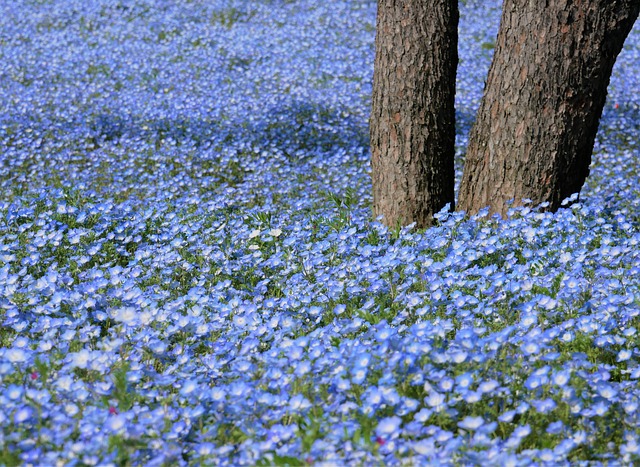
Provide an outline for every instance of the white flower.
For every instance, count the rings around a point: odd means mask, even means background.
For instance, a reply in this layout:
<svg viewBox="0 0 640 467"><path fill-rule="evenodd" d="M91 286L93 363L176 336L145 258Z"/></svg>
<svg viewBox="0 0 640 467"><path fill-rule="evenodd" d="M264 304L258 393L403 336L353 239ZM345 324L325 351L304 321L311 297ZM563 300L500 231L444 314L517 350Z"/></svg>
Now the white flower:
<svg viewBox="0 0 640 467"><path fill-rule="evenodd" d="M274 228L269 231L269 235L270 235L273 237L278 237L282 234L282 230L278 228Z"/></svg>
<svg viewBox="0 0 640 467"><path fill-rule="evenodd" d="M252 239L260 235L261 233L262 232L258 229L254 229L249 235L249 239Z"/></svg>

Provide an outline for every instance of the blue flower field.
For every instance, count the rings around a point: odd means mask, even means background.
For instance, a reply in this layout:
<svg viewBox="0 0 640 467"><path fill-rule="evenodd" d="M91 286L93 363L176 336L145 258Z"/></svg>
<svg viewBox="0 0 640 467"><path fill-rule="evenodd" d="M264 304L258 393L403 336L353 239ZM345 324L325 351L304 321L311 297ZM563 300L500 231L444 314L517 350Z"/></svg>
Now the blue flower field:
<svg viewBox="0 0 640 467"><path fill-rule="evenodd" d="M552 215L533 206L512 210L508 219L442 212L432 229L387 229L371 215L368 121L373 69L376 3L371 0L16 0L0 3L0 465L517 465L634 464L640 460L640 28L632 32L615 67L589 177L578 202ZM461 174L467 135L478 107L500 17L498 0L461 1L457 174Z"/></svg>

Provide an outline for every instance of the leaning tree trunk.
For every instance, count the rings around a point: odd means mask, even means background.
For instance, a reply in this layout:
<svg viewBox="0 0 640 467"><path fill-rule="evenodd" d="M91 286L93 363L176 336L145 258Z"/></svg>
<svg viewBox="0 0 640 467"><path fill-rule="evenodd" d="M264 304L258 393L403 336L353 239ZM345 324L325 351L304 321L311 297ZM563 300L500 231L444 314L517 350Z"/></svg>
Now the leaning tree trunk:
<svg viewBox="0 0 640 467"><path fill-rule="evenodd" d="M383 215L383 222L390 226L415 223L420 227L429 225L433 216L449 202L453 210L454 195L455 110L454 105L457 62L457 29L459 16L457 0L379 0L378 8L372 108L370 125L372 160L373 206L375 216Z"/></svg>
<svg viewBox="0 0 640 467"><path fill-rule="evenodd" d="M639 13L640 0L505 0L493 61L490 68L484 94L470 138L458 203L459 209L474 213L487 206L494 212L504 215L512 198L517 206L523 199L531 199L536 205L548 201L550 209L556 210L564 199L579 192L588 174L592 150L614 63Z"/></svg>

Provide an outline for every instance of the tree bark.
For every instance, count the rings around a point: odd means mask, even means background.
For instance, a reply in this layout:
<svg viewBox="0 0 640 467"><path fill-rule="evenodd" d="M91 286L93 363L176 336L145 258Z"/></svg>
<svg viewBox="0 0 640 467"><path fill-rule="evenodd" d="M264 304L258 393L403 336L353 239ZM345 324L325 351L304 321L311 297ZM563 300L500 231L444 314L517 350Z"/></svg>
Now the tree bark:
<svg viewBox="0 0 640 467"><path fill-rule="evenodd" d="M564 199L580 191L588 174L595 139L614 63L639 13L640 0L505 0L493 61L490 68L484 94L470 138L459 196L459 209L474 213L487 206L494 212L505 215L511 199L517 206L524 197L536 205L548 201L550 210L556 210Z"/></svg>
<svg viewBox="0 0 640 467"><path fill-rule="evenodd" d="M370 128L372 161L373 207L375 216L382 215L384 223L390 226L405 225L415 222L419 228L431 225L433 215L449 203L453 210L454 196L455 113L455 88L458 59L457 48L457 31L459 15L457 0L378 0L376 47Z"/></svg>

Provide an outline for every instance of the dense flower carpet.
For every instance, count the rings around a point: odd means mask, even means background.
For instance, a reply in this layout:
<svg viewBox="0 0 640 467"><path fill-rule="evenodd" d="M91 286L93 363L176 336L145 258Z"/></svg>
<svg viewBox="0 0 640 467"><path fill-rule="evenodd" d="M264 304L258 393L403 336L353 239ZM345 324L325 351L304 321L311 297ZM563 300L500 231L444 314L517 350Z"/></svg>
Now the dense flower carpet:
<svg viewBox="0 0 640 467"><path fill-rule="evenodd" d="M533 206L511 210L508 219L441 212L433 229L388 229L372 217L368 125L373 70L376 2L364 0L184 0L16 0L0 3L0 465L572 465L588 461L610 465L640 463L640 172L638 162L640 127L640 29L632 32L614 70L588 180L579 201L553 215ZM461 1L457 174L460 178L468 132L478 107L499 21L500 1Z"/></svg>

